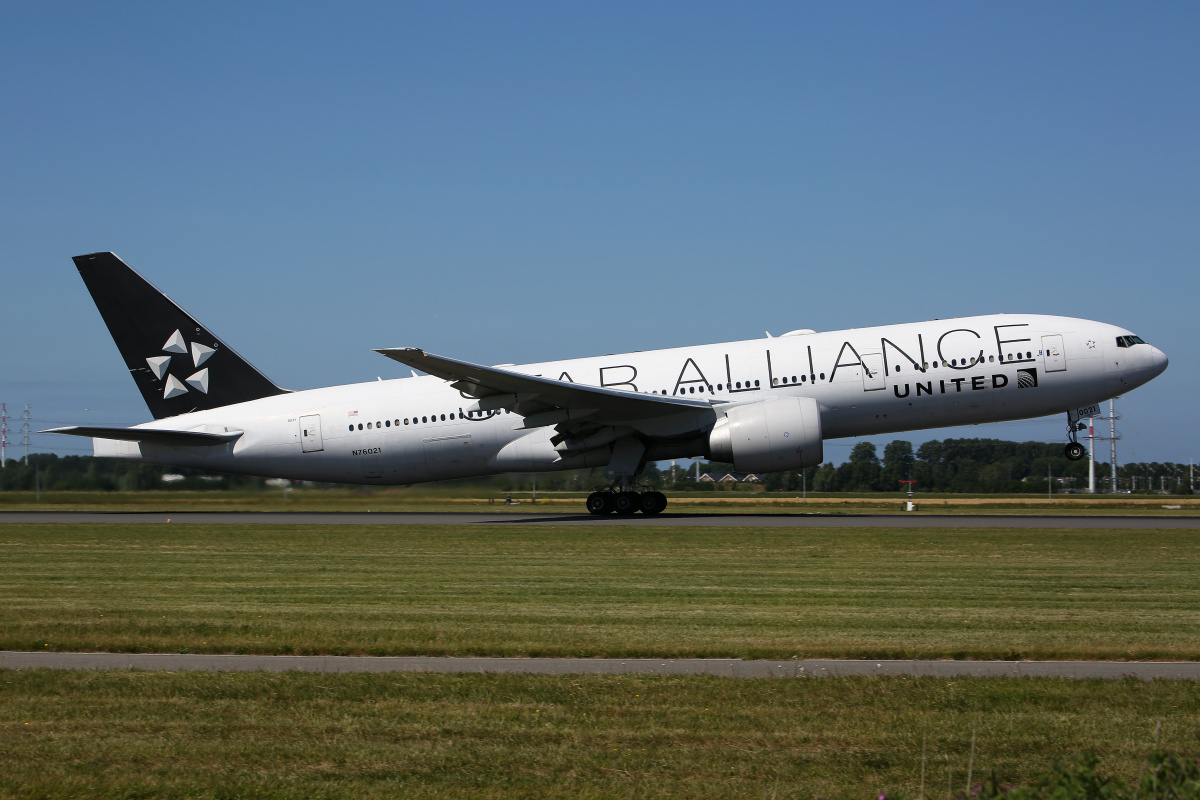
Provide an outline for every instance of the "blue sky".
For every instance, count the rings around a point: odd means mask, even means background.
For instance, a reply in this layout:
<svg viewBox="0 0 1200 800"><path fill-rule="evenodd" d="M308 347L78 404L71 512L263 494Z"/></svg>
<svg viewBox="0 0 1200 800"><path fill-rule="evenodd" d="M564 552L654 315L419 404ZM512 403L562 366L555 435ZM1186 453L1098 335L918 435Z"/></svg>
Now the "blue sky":
<svg viewBox="0 0 1200 800"><path fill-rule="evenodd" d="M112 249L283 386L305 388L406 374L370 348L408 344L482 363L520 362L747 338L802 327L823 330L997 312L1068 314L1123 324L1168 352L1171 369L1123 401L1123 460L1200 460L1200 437L1189 423L1196 396L1198 264L1200 249L1200 6L1191 3L625 4L20 3L9 4L0 40L5 85L0 113L0 233L5 246L0 395L12 414L31 402L37 427L85 422L136 423L150 418L69 259L79 253ZM969 436L1058 441L1064 423L1056 419L911 434L909 440ZM84 443L41 435L34 449L81 453ZM840 461L853 443L830 443L826 456Z"/></svg>

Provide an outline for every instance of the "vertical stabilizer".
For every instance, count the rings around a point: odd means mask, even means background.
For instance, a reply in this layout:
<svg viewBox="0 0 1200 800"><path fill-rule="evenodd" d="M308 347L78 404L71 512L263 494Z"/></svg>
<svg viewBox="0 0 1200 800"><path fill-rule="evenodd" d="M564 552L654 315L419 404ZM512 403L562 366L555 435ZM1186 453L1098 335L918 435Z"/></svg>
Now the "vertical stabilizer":
<svg viewBox="0 0 1200 800"><path fill-rule="evenodd" d="M247 362L113 253L102 252L77 256L73 260L108 328L148 407L156 419L248 401L285 392Z"/></svg>

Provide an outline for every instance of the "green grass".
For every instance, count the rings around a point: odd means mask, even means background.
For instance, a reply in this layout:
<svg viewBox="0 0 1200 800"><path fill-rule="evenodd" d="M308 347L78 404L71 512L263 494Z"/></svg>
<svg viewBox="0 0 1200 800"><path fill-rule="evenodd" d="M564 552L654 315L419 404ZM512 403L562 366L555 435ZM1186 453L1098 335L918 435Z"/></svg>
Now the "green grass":
<svg viewBox="0 0 1200 800"><path fill-rule="evenodd" d="M505 506L506 491L479 486L452 486L383 487L277 490L97 492L93 491L33 492L0 491L0 511L142 511L173 512L196 511L448 512L516 514L582 512L586 492L539 492L535 505L529 492L511 492L519 504ZM1126 495L1108 496L1056 495L1052 503L1041 494L995 495L918 494L919 514L1032 514L1193 516L1200 512L1200 500L1192 496ZM810 493L806 500L798 493L750 491L733 489L668 493L671 513L768 514L798 513L873 514L903 512L906 497L899 492L861 495ZM1164 509L1162 505L1181 505L1180 509Z"/></svg>
<svg viewBox="0 0 1200 800"><path fill-rule="evenodd" d="M791 658L797 657L1200 660L1200 531L971 529L594 528L535 526L352 526L11 524L0 527L0 649L22 650L316 654Z"/></svg>
<svg viewBox="0 0 1200 800"><path fill-rule="evenodd" d="M310 798L470 797L697 798L875 797L880 790L916 797L920 784L923 737L927 737L926 796L943 798L965 786L973 729L977 736L973 778L1029 783L1054 762L1092 749L1102 758L1102 771L1132 783L1154 743L1154 726L1162 721L1162 744L1194 753L1200 717L1200 692L1188 682L864 678L743 681L700 677L447 675L413 674L362 675L64 672L0 670L0 796L27 798L205 797Z"/></svg>

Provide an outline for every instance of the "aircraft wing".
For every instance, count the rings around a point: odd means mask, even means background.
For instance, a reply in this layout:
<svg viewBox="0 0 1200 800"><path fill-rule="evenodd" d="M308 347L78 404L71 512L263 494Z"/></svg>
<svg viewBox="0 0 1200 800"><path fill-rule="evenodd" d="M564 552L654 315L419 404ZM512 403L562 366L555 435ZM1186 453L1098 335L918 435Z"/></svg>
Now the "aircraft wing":
<svg viewBox="0 0 1200 800"><path fill-rule="evenodd" d="M403 364L451 382L455 389L480 400L479 410L506 408L524 416L557 410L567 415L559 419L547 419L545 425L586 415L596 420L645 420L690 411L711 409L713 405L703 400L589 386L516 372L501 368L484 366L430 354L416 348L388 348L375 351Z"/></svg>
<svg viewBox="0 0 1200 800"><path fill-rule="evenodd" d="M54 433L99 438L177 446L208 446L224 444L235 440L242 435L242 431L219 433L138 428L105 427L99 426L73 426L40 431L38 433Z"/></svg>

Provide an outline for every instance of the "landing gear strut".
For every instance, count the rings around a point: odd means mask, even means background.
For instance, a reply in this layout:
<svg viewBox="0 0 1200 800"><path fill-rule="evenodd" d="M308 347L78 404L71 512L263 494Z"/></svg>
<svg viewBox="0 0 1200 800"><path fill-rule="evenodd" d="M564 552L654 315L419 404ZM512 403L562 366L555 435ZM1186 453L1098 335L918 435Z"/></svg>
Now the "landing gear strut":
<svg viewBox="0 0 1200 800"><path fill-rule="evenodd" d="M615 491L611 489L594 492L587 498L586 505L588 512L597 515L606 515L614 512L623 516L629 516L639 512L649 516L661 513L667 506L667 498L661 492L653 491L640 493L633 491Z"/></svg>
<svg viewBox="0 0 1200 800"><path fill-rule="evenodd" d="M1083 422L1078 420L1072 412L1068 412L1068 434L1069 442L1064 449L1064 454L1067 459L1071 461L1079 461L1087 455L1087 449L1077 441L1077 435L1079 431L1083 430L1088 426Z"/></svg>

